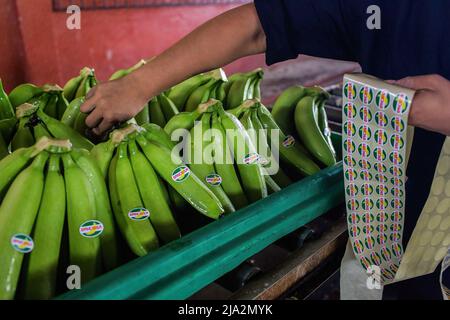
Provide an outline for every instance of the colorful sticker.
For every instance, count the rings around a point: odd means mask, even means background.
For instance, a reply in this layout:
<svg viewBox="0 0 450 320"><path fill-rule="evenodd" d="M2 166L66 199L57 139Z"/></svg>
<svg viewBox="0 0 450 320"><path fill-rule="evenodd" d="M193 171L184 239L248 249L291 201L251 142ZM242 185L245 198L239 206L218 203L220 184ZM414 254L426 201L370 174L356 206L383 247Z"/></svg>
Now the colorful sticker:
<svg viewBox="0 0 450 320"><path fill-rule="evenodd" d="M356 116L356 108L354 104L349 102L350 103L345 104L343 109L348 119L354 119Z"/></svg>
<svg viewBox="0 0 450 320"><path fill-rule="evenodd" d="M344 158L344 162L347 166L354 167L356 165L356 161L354 159L351 155L346 155Z"/></svg>
<svg viewBox="0 0 450 320"><path fill-rule="evenodd" d="M294 137L291 135L289 135L285 137L282 143L283 147L288 148L289 148L295 145L296 142Z"/></svg>
<svg viewBox="0 0 450 320"><path fill-rule="evenodd" d="M397 134L393 134L391 137L390 141L392 148L397 151L403 148L405 144L404 141L404 139L400 136L402 135Z"/></svg>
<svg viewBox="0 0 450 320"><path fill-rule="evenodd" d="M351 224L355 224L359 223L360 219L359 215L355 213L350 213L348 216L348 223Z"/></svg>
<svg viewBox="0 0 450 320"><path fill-rule="evenodd" d="M380 127L386 127L388 124L388 118L386 114L382 111L379 111L375 113L375 118L376 124Z"/></svg>
<svg viewBox="0 0 450 320"><path fill-rule="evenodd" d="M260 160L260 155L256 153L251 153L249 154L248 154L244 157L243 162L245 164L249 164L247 165L258 163Z"/></svg>
<svg viewBox="0 0 450 320"><path fill-rule="evenodd" d="M222 177L220 175L216 174L211 174L207 176L206 177L205 179L207 183L213 186L217 186L221 185L222 181Z"/></svg>
<svg viewBox="0 0 450 320"><path fill-rule="evenodd" d="M185 181L190 175L191 171L190 170L187 166L183 165L176 168L172 173L172 180L178 183Z"/></svg>
<svg viewBox="0 0 450 320"><path fill-rule="evenodd" d="M347 136L351 137L355 136L356 132L356 128L353 122L352 121L349 121L345 122L343 127L344 131L347 135Z"/></svg>
<svg viewBox="0 0 450 320"><path fill-rule="evenodd" d="M377 131L376 129L374 136L375 142L379 145L384 145L387 143L388 139L386 131L383 129L378 129Z"/></svg>
<svg viewBox="0 0 450 320"><path fill-rule="evenodd" d="M130 210L128 214L128 216L131 220L138 221L142 221L148 219L150 216L150 211L145 208L135 208L131 210Z"/></svg>
<svg viewBox="0 0 450 320"><path fill-rule="evenodd" d="M371 103L373 99L373 89L367 86L364 86L360 91L360 99L363 103L363 104L367 105Z"/></svg>
<svg viewBox="0 0 450 320"><path fill-rule="evenodd" d="M347 99L352 100L354 100L356 97L356 90L355 85L351 82L349 82L345 84L343 88L344 95Z"/></svg>
<svg viewBox="0 0 450 320"><path fill-rule="evenodd" d="M400 153L399 151L394 151L390 153L389 158L390 162L394 165L401 165L403 162L403 158Z"/></svg>
<svg viewBox="0 0 450 320"><path fill-rule="evenodd" d="M29 236L25 234L16 234L11 237L11 238L10 242L13 248L17 251L21 253L29 253L33 250L34 246L34 242L32 238Z"/></svg>
<svg viewBox="0 0 450 320"><path fill-rule="evenodd" d="M370 124L370 122L372 119L372 113L369 107L363 106L360 111L360 117L364 124Z"/></svg>
<svg viewBox="0 0 450 320"><path fill-rule="evenodd" d="M344 150L347 152L352 153L354 152L356 147L354 142L350 139L346 139L344 143Z"/></svg>
<svg viewBox="0 0 450 320"><path fill-rule="evenodd" d="M371 139L372 133L372 132L369 126L365 125L364 125L360 127L359 131L359 135L362 140L363 141L367 141Z"/></svg>
<svg viewBox="0 0 450 320"><path fill-rule="evenodd" d="M349 184L346 189L346 192L348 196L353 197L357 195L358 193L358 189L356 185L354 184Z"/></svg>
<svg viewBox="0 0 450 320"><path fill-rule="evenodd" d="M361 169L366 170L370 170L371 168L371 163L366 159L360 159L359 161L359 165Z"/></svg>
<svg viewBox="0 0 450 320"><path fill-rule="evenodd" d="M103 224L99 221L97 220L88 220L80 225L79 230L80 234L84 237L89 238L93 238L97 237L103 232L104 228Z"/></svg>
<svg viewBox="0 0 450 320"><path fill-rule="evenodd" d="M391 121L391 125L393 130L398 133L403 133L406 127L404 122L402 118L399 116L394 116Z"/></svg>
<svg viewBox="0 0 450 320"><path fill-rule="evenodd" d="M403 114L407 112L409 104L409 98L404 94L400 94L395 97L393 105L394 111L395 113L399 114Z"/></svg>
<svg viewBox="0 0 450 320"><path fill-rule="evenodd" d="M390 94L385 90L380 90L377 95L376 98L376 104L379 109L383 110L387 108L389 106L390 102Z"/></svg>
<svg viewBox="0 0 450 320"><path fill-rule="evenodd" d="M371 150L368 144L366 143L361 143L358 147L358 151L360 155L364 158L368 158L370 156Z"/></svg>

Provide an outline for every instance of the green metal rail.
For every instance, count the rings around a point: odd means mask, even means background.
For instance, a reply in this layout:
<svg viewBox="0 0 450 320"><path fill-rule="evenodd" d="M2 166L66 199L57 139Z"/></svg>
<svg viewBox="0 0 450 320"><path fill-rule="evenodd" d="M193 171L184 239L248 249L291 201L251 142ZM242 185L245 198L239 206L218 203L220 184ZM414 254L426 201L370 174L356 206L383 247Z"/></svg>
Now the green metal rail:
<svg viewBox="0 0 450 320"><path fill-rule="evenodd" d="M71 291L59 297L59 299L185 299L231 270L278 239L302 226L343 202L344 196L342 169L341 161L336 166L326 169L315 175L304 179L270 196L185 236L144 257L138 258L92 281L79 290Z"/></svg>

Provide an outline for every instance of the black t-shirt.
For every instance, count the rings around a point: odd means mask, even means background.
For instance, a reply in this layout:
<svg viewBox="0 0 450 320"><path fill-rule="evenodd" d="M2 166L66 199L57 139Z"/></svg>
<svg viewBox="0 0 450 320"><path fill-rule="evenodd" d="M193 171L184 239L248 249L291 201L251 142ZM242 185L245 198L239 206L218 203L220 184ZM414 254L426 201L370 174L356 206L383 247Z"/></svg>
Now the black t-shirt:
<svg viewBox="0 0 450 320"><path fill-rule="evenodd" d="M450 0L255 0L255 5L267 39L266 63L271 64L296 57L300 54L357 62L361 65L363 72L384 79L398 79L408 76L431 74L438 74L450 80ZM406 246L428 196L436 167L445 136L421 129L416 128L412 150L407 171L405 224L403 240ZM385 293L391 297L402 298L442 298L438 283L439 267L434 274L421 277L385 287ZM373 11L367 13L368 8L374 4L380 8L381 29L368 29L367 22Z"/></svg>

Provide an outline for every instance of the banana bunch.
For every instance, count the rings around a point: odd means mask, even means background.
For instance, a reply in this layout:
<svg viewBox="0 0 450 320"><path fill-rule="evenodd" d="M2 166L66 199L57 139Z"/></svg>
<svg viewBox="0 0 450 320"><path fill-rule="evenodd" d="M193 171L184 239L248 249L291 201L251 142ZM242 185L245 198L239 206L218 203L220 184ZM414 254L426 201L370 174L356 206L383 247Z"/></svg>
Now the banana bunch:
<svg viewBox="0 0 450 320"><path fill-rule="evenodd" d="M167 92L167 96L175 105L179 111L185 111L190 112L196 109L198 105L207 101L212 98L220 100L225 100L224 84L228 81L224 69L220 68L208 72L196 75L173 87Z"/></svg>
<svg viewBox="0 0 450 320"><path fill-rule="evenodd" d="M88 137L87 131L88 129L85 122L88 115L80 111L80 106L85 102L85 97L90 90L97 85L98 82L96 78L94 70L86 67L81 70L79 75L69 80L64 87L64 95L70 103L61 117L61 122L75 130L83 136Z"/></svg>
<svg viewBox="0 0 450 320"><path fill-rule="evenodd" d="M61 119L69 104L63 93L63 89L57 85L51 84L46 84L42 87L38 87L32 84L26 83L18 86L11 91L9 95L9 98L14 109L14 111L21 105L27 103L35 105L39 105L40 109L50 116L56 119Z"/></svg>
<svg viewBox="0 0 450 320"><path fill-rule="evenodd" d="M70 102L77 98L84 97L90 90L92 88L97 85L98 82L95 75L95 70L87 67L84 67L80 72L78 76L72 78L64 85L63 89L63 93L68 102Z"/></svg>
<svg viewBox="0 0 450 320"><path fill-rule="evenodd" d="M75 147L90 150L94 145L88 140L73 129L46 114L43 110L42 105L45 104L46 98L42 95L35 100L33 104L27 103L21 105L16 108L16 118L0 121L0 131L4 136L10 138L10 147L12 151L32 146L42 137L47 137L59 139L69 139Z"/></svg>
<svg viewBox="0 0 450 320"><path fill-rule="evenodd" d="M320 87L311 87L293 86L284 91L277 99L274 104L272 110L272 117L284 133L296 137L298 136L306 148L308 153L313 156L315 160L326 166L330 166L336 164L336 154L331 139L331 131L328 126L328 121L325 109L325 103L330 95Z"/></svg>
<svg viewBox="0 0 450 320"><path fill-rule="evenodd" d="M227 110L228 109L232 109L237 107L241 105L244 101L252 99L261 99L261 82L263 78L264 74L263 70L259 68L253 71L245 73L236 73L229 77L228 82L224 86L223 90L225 94L226 98L222 99Z"/></svg>
<svg viewBox="0 0 450 320"><path fill-rule="evenodd" d="M180 157L172 153L173 143L165 132L157 124L148 124L143 127L133 124L129 124L123 128L113 131L108 141L99 144L93 148L91 154L99 165L104 176L108 180L112 206L118 225L132 252L138 256L142 256L158 248L160 240L166 244L180 237L180 232L171 210L166 184L199 212L211 218L216 219L225 211L217 198L182 161Z"/></svg>
<svg viewBox="0 0 450 320"><path fill-rule="evenodd" d="M14 110L12 105L8 96L4 90L3 85L1 78L0 79L0 121L5 119L9 119L14 117Z"/></svg>
<svg viewBox="0 0 450 320"><path fill-rule="evenodd" d="M264 172L258 160L257 151L246 130L235 116L225 111L222 104L219 100L211 99L201 104L193 112L183 112L171 119L164 129L168 135L173 135L177 129L183 129L190 132L182 142L183 157L193 172L201 178L221 202L226 212L229 213L267 196L267 188L264 176ZM173 141L178 137L172 137Z"/></svg>
<svg viewBox="0 0 450 320"><path fill-rule="evenodd" d="M14 299L20 277L21 291L26 299L47 299L55 296L58 268L64 262L66 254L63 240L66 233L69 241L67 265L78 265L81 270L81 282L85 283L104 271L110 270L118 266L117 241L114 226L114 220L105 183L98 167L85 149L73 149L69 140L55 140L44 137L31 147L18 149L0 162L0 202L0 299Z"/></svg>

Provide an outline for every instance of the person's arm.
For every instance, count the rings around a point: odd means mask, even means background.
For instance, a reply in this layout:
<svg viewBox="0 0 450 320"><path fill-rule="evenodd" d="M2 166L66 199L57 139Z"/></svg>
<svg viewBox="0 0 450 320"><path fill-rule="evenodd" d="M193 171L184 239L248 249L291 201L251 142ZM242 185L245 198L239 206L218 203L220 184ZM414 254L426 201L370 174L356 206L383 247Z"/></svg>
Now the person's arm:
<svg viewBox="0 0 450 320"><path fill-rule="evenodd" d="M266 39L254 5L248 4L229 11L209 21L198 28L150 62L136 71L121 79L100 84L89 92L86 102L81 106L81 111L87 113L91 112L86 121L87 126L93 129L94 134L101 134L118 122L125 121L135 116L152 97L169 88L196 74L214 69L225 65L241 57L265 52L266 46Z"/></svg>
<svg viewBox="0 0 450 320"><path fill-rule="evenodd" d="M437 132L450 137L450 81L438 75L427 75L423 76L409 77L396 81L392 82L401 86L417 90L411 108L409 116L409 124L431 131Z"/></svg>

